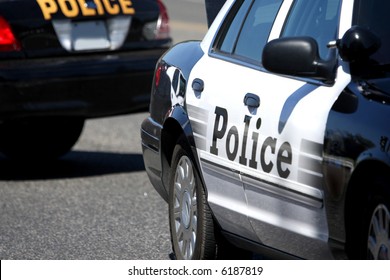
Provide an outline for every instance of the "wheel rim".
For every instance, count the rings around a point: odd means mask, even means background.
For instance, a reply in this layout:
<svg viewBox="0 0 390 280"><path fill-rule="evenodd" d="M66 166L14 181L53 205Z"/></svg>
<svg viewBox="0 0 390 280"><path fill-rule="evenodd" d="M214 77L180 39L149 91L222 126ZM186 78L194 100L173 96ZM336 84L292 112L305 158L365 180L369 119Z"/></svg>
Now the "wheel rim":
<svg viewBox="0 0 390 280"><path fill-rule="evenodd" d="M189 158L184 155L180 160L176 168L174 184L174 207L173 211L174 219L174 225L176 240L180 253L184 259L191 259L194 253L197 234L197 217L198 213L197 208L196 181L192 164Z"/></svg>
<svg viewBox="0 0 390 280"><path fill-rule="evenodd" d="M369 259L390 259L390 215L389 211L385 205L381 204L380 203L374 211L371 218L369 230L368 241L368 249L367 254Z"/></svg>

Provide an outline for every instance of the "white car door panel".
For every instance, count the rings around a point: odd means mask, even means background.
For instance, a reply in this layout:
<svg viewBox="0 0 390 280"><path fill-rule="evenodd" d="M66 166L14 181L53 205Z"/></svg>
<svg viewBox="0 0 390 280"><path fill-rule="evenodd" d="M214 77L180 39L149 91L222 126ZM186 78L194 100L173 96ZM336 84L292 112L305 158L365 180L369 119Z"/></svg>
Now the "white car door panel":
<svg viewBox="0 0 390 280"><path fill-rule="evenodd" d="M227 42L220 43L221 53L207 54L194 66L189 78L189 85L195 80L202 81L202 92L197 92L188 87L186 98L191 125L196 128L194 135L208 193L208 200L214 213L224 229L281 250L293 253L296 249L293 240L313 245L317 250L307 251L307 258L329 257L328 246L328 229L324 199L322 167L323 159L322 155L324 136L328 114L338 96L350 81L350 76L344 72L343 67L339 67L335 85L324 85L319 82L282 76L264 71L258 66L251 66L251 60L255 63L259 58L255 51L258 47L253 48L236 42L237 48L230 46L234 34L238 29L233 26L226 34ZM267 0L255 2L242 28L247 36L238 36L238 40L252 41L250 29L271 20L270 11L276 16L278 10L276 4ZM308 18L316 24L320 24L319 19L335 19L339 0L330 0L326 7L322 1L312 1ZM275 28L280 30L281 25L279 21L268 34L276 34ZM286 5L291 5L292 1L286 1L280 10L285 14ZM316 27L308 25L308 35L312 32L317 33ZM291 19L291 24L301 24L301 18ZM322 47L321 52L327 56L327 49ZM336 35L329 26L327 33ZM298 3L294 8L306 8ZM295 32L291 25L287 31ZM262 15L262 11L268 12Z"/></svg>
<svg viewBox="0 0 390 280"><path fill-rule="evenodd" d="M292 244L284 244L288 233L293 239L304 238L326 246L328 235L325 211L323 205L322 158L322 148L327 117L329 112L341 89L349 83L349 77L340 70L338 82L332 87L309 84L303 81L274 75L218 59L205 56L195 66L190 76L190 82L197 78L204 81L204 90L199 96L192 91L187 92L187 101L191 124L200 127L193 122L200 122L192 112L198 108L208 112L207 117L203 118L201 129L196 131L195 137L208 191L208 199L212 209L219 219L226 220L226 228L233 231L235 227L243 227L247 233L246 237L251 237L251 226L261 242L284 250ZM248 93L258 97L260 104L258 108L250 108L243 103ZM250 227L241 217L249 217ZM275 237L275 230L281 233ZM242 185L237 181L240 176Z"/></svg>
<svg viewBox="0 0 390 280"><path fill-rule="evenodd" d="M248 202L248 216L255 231L262 243L291 252L297 251L291 240L295 240L306 243L311 243L318 251L312 250L307 252L309 258L316 257L328 258L327 251L328 231L326 212L323 201L322 148L327 117L332 106L339 94L349 81L349 76L340 71L337 84L332 87L304 84L296 91L286 90L285 85L290 89L294 88L292 80L288 78L277 76L275 82L268 78L265 73L259 73L259 80L265 80L268 87L273 89L274 99L279 99L280 103L268 98L269 103L263 103L264 114L270 116L280 116L277 122L273 122L269 132L262 137L273 137L273 144L266 149L269 158L265 161L272 165L272 156L277 155L275 172L254 172L245 168L242 172L242 179ZM290 96L285 96L279 92L290 92ZM271 92L271 89L263 91Z"/></svg>
<svg viewBox="0 0 390 280"><path fill-rule="evenodd" d="M232 232L241 231L244 237L258 241L247 217L248 211L246 197L238 171L240 167L238 160L240 137L242 132L237 129L242 127L242 115L235 109L242 105L244 109L243 96L231 94L242 88L242 84L234 82L230 76L234 75L228 71L220 71L227 63L218 59L214 59L204 56L193 69L189 81L189 85L196 79L201 79L204 84L203 92L197 92L190 88L187 89L186 100L188 112L201 164L203 176L207 187L208 201L221 226L226 230ZM213 75L214 71L219 71L219 75ZM226 144L228 138L230 143Z"/></svg>

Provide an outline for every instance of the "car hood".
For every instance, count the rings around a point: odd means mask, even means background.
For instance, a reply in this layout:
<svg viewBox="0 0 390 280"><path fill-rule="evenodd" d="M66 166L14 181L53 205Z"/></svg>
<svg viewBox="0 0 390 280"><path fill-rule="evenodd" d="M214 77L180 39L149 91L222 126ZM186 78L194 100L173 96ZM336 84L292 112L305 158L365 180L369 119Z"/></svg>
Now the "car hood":
<svg viewBox="0 0 390 280"><path fill-rule="evenodd" d="M389 103L390 101L390 78L377 78L375 79L368 79L361 83L363 92L364 95L377 101Z"/></svg>

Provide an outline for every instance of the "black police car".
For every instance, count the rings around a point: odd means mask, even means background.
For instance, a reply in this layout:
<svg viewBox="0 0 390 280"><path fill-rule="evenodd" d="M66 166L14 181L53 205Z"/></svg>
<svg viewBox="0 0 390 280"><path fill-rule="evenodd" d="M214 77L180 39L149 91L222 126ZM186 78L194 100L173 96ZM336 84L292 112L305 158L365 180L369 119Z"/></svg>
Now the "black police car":
<svg viewBox="0 0 390 280"><path fill-rule="evenodd" d="M55 158L67 152L76 142L81 132L86 119L129 113L148 108L153 74L156 62L171 44L167 11L161 0L0 0L0 151L10 158L25 159L34 158L34 160Z"/></svg>
<svg viewBox="0 0 390 280"><path fill-rule="evenodd" d="M161 58L157 65L151 96L150 114L142 124L141 132L143 153L146 169L152 184L169 205L169 219L173 250L178 259L230 258L236 252L248 250L285 258L326 259L390 259L390 58L390 28L390 1L370 0L228 0L215 20L202 42L186 42L176 45Z"/></svg>

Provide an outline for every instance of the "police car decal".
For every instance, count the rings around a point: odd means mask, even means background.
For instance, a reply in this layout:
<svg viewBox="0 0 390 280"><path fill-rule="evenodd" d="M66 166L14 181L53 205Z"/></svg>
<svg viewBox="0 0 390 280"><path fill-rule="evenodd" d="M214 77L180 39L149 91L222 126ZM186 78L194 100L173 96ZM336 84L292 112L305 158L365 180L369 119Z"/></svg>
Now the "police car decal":
<svg viewBox="0 0 390 280"><path fill-rule="evenodd" d="M214 111L213 133L209 137L213 141L207 141L207 128L209 121L209 116L208 111L188 104L187 108L196 144L198 150L205 152L200 154L205 155L209 154L219 156L220 149L224 149L228 159L232 163L237 162L241 165L256 170L268 173L275 167L280 178L289 179L291 173L293 152L290 143L285 141L276 152L277 139L269 136L260 144L258 131L261 127L261 118L258 118L255 125L256 130L248 131L253 117L247 115L243 116L244 130L241 134L235 126L228 128L228 111L224 108L216 106ZM322 172L321 168L322 156L322 144L311 141L306 139L302 139L300 145L300 153L297 167L298 171L297 182L309 186L315 186L320 190L322 182ZM277 154L276 161L270 161L266 160L268 154ZM318 199L322 199L322 195L315 191L311 193ZM211 164L215 164L213 160L206 160L206 156L200 160ZM242 143L240 152L239 150L239 143ZM207 142L211 142L210 146L205 145ZM226 143L222 140L226 139ZM247 156L247 151L250 156Z"/></svg>
<svg viewBox="0 0 390 280"><path fill-rule="evenodd" d="M80 16L88 17L92 16L111 15L116 15L120 14L127 15L133 15L135 11L131 0L36 0L40 7L45 20L50 20L57 15L61 15L67 18L74 18Z"/></svg>
<svg viewBox="0 0 390 280"><path fill-rule="evenodd" d="M200 96L188 86L186 102L188 113L201 159L219 164L260 179L270 179L279 185L298 190L303 190L305 195L314 195L316 199L322 198L321 193L312 189L322 190L322 149L326 120L333 102L337 99L338 93L330 88L314 86L301 81L284 79L259 72L248 70L243 67L233 65L204 56L196 65L190 75L190 83L195 79L200 78L204 79L205 90ZM262 74L270 82L266 84L276 86L260 90L270 94L259 94L260 104L256 111L244 106L245 93L250 91L257 93L251 89L245 90L240 88L249 80L257 81ZM233 74L239 71L244 72L242 82L237 81L237 89L223 86L224 82L241 78ZM206 80L207 72L210 75L218 69L226 69L221 75L221 79L216 81ZM341 81L344 75L340 73L340 87L347 85L350 77L345 77L345 82ZM282 96L283 88L287 87L293 89ZM308 124L299 128L295 127L298 122ZM322 104L320 109L313 109L314 104ZM263 83L253 87L255 89L265 87ZM280 94L277 101L272 94ZM278 116L270 121L269 115ZM229 98L224 97L229 91ZM328 98L331 93L334 98Z"/></svg>
<svg viewBox="0 0 390 280"><path fill-rule="evenodd" d="M61 44L63 48L70 52L75 51L110 50L117 50L122 46L130 29L132 21L132 16L136 13L131 0L36 0L40 8L45 20L50 20ZM103 20L101 16L110 16ZM100 16L100 19L95 17ZM77 20L83 18L83 20Z"/></svg>

